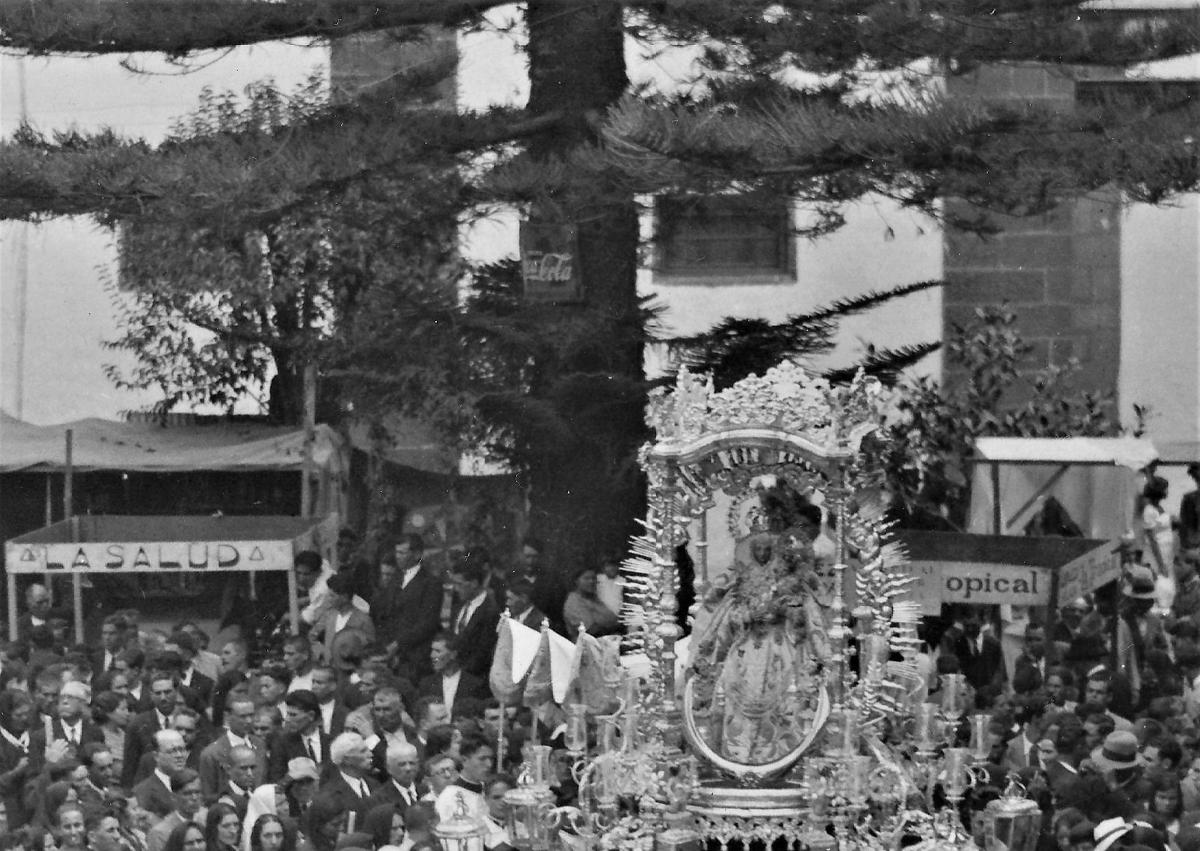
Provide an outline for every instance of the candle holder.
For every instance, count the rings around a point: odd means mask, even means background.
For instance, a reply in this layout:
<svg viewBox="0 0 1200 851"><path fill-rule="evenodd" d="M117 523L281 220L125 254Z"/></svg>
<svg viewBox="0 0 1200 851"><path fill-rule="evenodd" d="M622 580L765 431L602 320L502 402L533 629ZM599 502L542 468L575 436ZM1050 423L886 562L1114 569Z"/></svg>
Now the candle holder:
<svg viewBox="0 0 1200 851"><path fill-rule="evenodd" d="M441 844L443 851L485 851L484 844L485 829L483 823L472 815L463 795L460 791L456 796L455 807L450 818L441 820L433 829L434 834Z"/></svg>
<svg viewBox="0 0 1200 851"><path fill-rule="evenodd" d="M968 707L969 687L965 675L961 674L946 674L941 677L942 698L941 705L942 714L950 721L956 724L959 719L965 714Z"/></svg>

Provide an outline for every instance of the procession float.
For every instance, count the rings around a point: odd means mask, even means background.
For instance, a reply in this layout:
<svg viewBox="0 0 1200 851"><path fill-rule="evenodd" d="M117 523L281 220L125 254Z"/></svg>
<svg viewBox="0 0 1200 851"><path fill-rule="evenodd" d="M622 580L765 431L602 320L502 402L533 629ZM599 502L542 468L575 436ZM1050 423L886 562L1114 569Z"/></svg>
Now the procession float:
<svg viewBox="0 0 1200 851"><path fill-rule="evenodd" d="M881 497L886 391L864 374L839 387L788 363L717 392L708 378L681 371L673 389L654 393L646 411L654 436L639 456L648 480L648 514L623 569L626 585L624 653L647 661L640 674L623 674L620 665L599 666L616 704L583 700L565 705L566 740L580 788L576 808L554 808L548 747L531 748L518 788L509 793L512 844L533 851L563 846L580 851L785 848L953 849L983 846L1000 851L1031 851L1040 829L1041 813L1015 783L971 825L962 820L962 804L987 757L987 715L971 715L969 691L961 675L944 676L933 698L917 667L919 606L905 599L910 582L901 548L890 542ZM695 597L687 640L678 624L680 550L695 552ZM710 565L710 549L718 523L733 555ZM448 851L468 851L466 826L447 825L456 835Z"/></svg>

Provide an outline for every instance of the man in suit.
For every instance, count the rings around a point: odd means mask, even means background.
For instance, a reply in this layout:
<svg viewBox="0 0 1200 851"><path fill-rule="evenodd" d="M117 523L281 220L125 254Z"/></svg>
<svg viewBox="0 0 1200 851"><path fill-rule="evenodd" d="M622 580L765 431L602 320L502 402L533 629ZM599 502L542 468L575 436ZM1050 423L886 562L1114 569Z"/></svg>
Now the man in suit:
<svg viewBox="0 0 1200 851"><path fill-rule="evenodd" d="M458 663L464 671L475 677L484 678L488 676L497 639L497 626L501 613L484 586L484 575L481 567L473 561L465 560L454 566L451 576L460 605L452 616L453 632L459 648Z"/></svg>
<svg viewBox="0 0 1200 851"><path fill-rule="evenodd" d="M80 747L88 742L104 743L103 733L88 716L88 709L91 698L90 688L81 682L71 681L62 685L58 694L56 715L30 731L29 742L30 764L35 772L40 771L45 762L46 746L55 741L66 742L69 756L75 756Z"/></svg>
<svg viewBox="0 0 1200 851"><path fill-rule="evenodd" d="M125 675L129 694L130 709L135 713L143 713L153 708L153 702L150 697L150 689L144 679L145 655L142 650L135 648L128 648L119 654L115 663L115 669Z"/></svg>
<svg viewBox="0 0 1200 851"><path fill-rule="evenodd" d="M32 629L36 626L49 626L51 604L50 593L44 584L34 583L27 588L25 595L27 610L18 620L18 640L29 642Z"/></svg>
<svg viewBox="0 0 1200 851"><path fill-rule="evenodd" d="M336 737L330 745L330 759L333 770L329 772L326 780L320 787L322 796L335 802L339 813L355 812L359 822L370 809L370 801L379 786L370 776L372 768L372 755L363 738L355 732L345 732Z"/></svg>
<svg viewBox="0 0 1200 851"><path fill-rule="evenodd" d="M178 692L173 678L161 673L152 677L149 683L152 708L140 713L132 719L126 731L124 759L122 770L121 785L128 788L133 786L143 753L154 750L154 736L160 731L171 729L171 717L178 705ZM185 745L183 757L186 761L187 750ZM184 767L182 762L179 767Z"/></svg>
<svg viewBox="0 0 1200 851"><path fill-rule="evenodd" d="M424 542L419 534L409 534L393 545L393 552L396 562L395 576L377 596L381 610L374 615L381 626L381 639L387 646L389 653L398 659L399 674L414 682L430 672L429 647L434 636L439 632L444 590L441 581L423 562Z"/></svg>
<svg viewBox="0 0 1200 851"><path fill-rule="evenodd" d="M250 795L259 783L260 756L252 747L240 745L231 749L226 782L215 800L233 806L238 812L241 818L245 817Z"/></svg>
<svg viewBox="0 0 1200 851"><path fill-rule="evenodd" d="M1048 673L1048 663L1046 657L1046 649L1045 630L1042 624L1030 621L1026 626L1024 632L1024 645L1021 653L1016 659L1014 665L1014 682L1021 679L1036 683L1035 688L1040 688L1044 683Z"/></svg>
<svg viewBox="0 0 1200 851"><path fill-rule="evenodd" d="M176 803L172 789L172 776L187 769L185 765L187 750L181 735L175 731L167 729L156 732L151 739L155 750L155 766L150 775L133 787L133 792L141 807L163 819L176 808ZM199 776L193 772L195 776L198 784Z"/></svg>
<svg viewBox="0 0 1200 851"><path fill-rule="evenodd" d="M484 680L463 669L459 662L460 639L444 631L436 637L431 646L431 662L435 672L423 679L418 687L418 696L438 698L449 710L452 718L463 717L466 709L471 707L473 702L481 700L488 696L488 691Z"/></svg>
<svg viewBox="0 0 1200 851"><path fill-rule="evenodd" d="M509 585L506 592L506 605L511 618L521 624L535 630L540 630L542 625L546 618L544 614L534 606L531 599L533 586L528 580L520 578L512 581Z"/></svg>
<svg viewBox="0 0 1200 851"><path fill-rule="evenodd" d="M218 737L201 752L199 763L199 772L206 802L216 801L225 792L232 777L234 764L233 753L238 747L247 747L255 758L255 769L249 780L250 786L238 785L245 789L252 790L265 781L268 767L268 744L250 730L255 714L255 704L247 698L235 698L230 701L224 714L225 728Z"/></svg>
<svg viewBox="0 0 1200 851"><path fill-rule="evenodd" d="M424 785L416 783L420 764L417 749L411 744L392 744L387 747L385 756L386 780L373 795L369 803L369 808L384 805L392 805L401 812L418 802L427 790Z"/></svg>
<svg viewBox="0 0 1200 851"><path fill-rule="evenodd" d="M348 710L339 697L338 678L336 671L329 665L321 665L313 668L311 693L317 697L319 711L318 719L322 732L331 739L343 731Z"/></svg>
<svg viewBox="0 0 1200 851"><path fill-rule="evenodd" d="M110 614L103 619L101 637L101 647L92 656L91 660L94 672L98 675L109 671L116 670L117 659L126 646L128 624L124 617L118 614Z"/></svg>
<svg viewBox="0 0 1200 851"><path fill-rule="evenodd" d="M422 764L429 755L426 751L426 744L429 731L438 726L450 724L451 719L450 712L443 702L443 698L440 694L421 697L415 702L412 714L417 726L415 739L409 741L418 749L418 757Z"/></svg>
<svg viewBox="0 0 1200 851"><path fill-rule="evenodd" d="M371 705L372 727L370 735L364 736L366 744L372 753L374 774L381 782L387 778L386 753L390 746L401 744L407 744L416 738L416 730L407 724L404 705L400 692L394 687L386 686L381 688L373 695Z"/></svg>
<svg viewBox="0 0 1200 851"><path fill-rule="evenodd" d="M189 705L202 712L211 707L216 681L201 672L194 666L198 649L192 637L187 632L177 631L169 637L166 649L178 654L180 662L179 681L182 692L194 695L194 702L189 700Z"/></svg>
<svg viewBox="0 0 1200 851"><path fill-rule="evenodd" d="M331 737L324 733L319 724L319 705L313 691L299 690L288 694L285 700L286 710L283 735L278 737L270 753L268 776L269 782L278 782L285 776L289 760L298 757L309 757L320 767L329 765Z"/></svg>
<svg viewBox="0 0 1200 851"><path fill-rule="evenodd" d="M338 652L339 645L357 646L359 651L375 641L375 628L371 617L354 606L353 583L351 578L343 574L334 574L326 582L328 604L324 613L314 626L310 634L313 640L321 644L325 661L339 671L353 670L359 660L348 660L345 650ZM348 640L348 634L358 635L358 641Z"/></svg>
<svg viewBox="0 0 1200 851"><path fill-rule="evenodd" d="M80 805L86 818L93 815L101 815L106 811L113 797L112 786L116 779L114 767L115 758L105 743L87 742L78 749L77 757L82 765L87 771L87 777L75 784Z"/></svg>
<svg viewBox="0 0 1200 851"><path fill-rule="evenodd" d="M978 614L973 607L964 607L965 611L962 621L962 633L954 640L953 651L968 682L976 690L989 685L1001 686L1005 679L1005 668L1000 644L992 635L983 634L981 630L982 625Z"/></svg>
<svg viewBox="0 0 1200 851"><path fill-rule="evenodd" d="M203 828L206 820L206 811L202 806L202 793L198 774L193 770L185 768L171 775L170 779L173 805L170 811L147 832L147 851L163 851L172 832L182 823L191 822Z"/></svg>

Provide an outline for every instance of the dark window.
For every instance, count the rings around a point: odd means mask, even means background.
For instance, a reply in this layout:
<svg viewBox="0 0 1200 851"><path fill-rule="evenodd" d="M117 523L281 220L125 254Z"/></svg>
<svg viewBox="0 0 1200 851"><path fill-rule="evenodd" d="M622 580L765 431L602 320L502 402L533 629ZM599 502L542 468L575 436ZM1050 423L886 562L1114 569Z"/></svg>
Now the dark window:
<svg viewBox="0 0 1200 851"><path fill-rule="evenodd" d="M768 199L732 195L664 197L657 199L657 255L656 271L668 275L709 276L779 276L791 273L791 235L789 207L785 198Z"/></svg>

